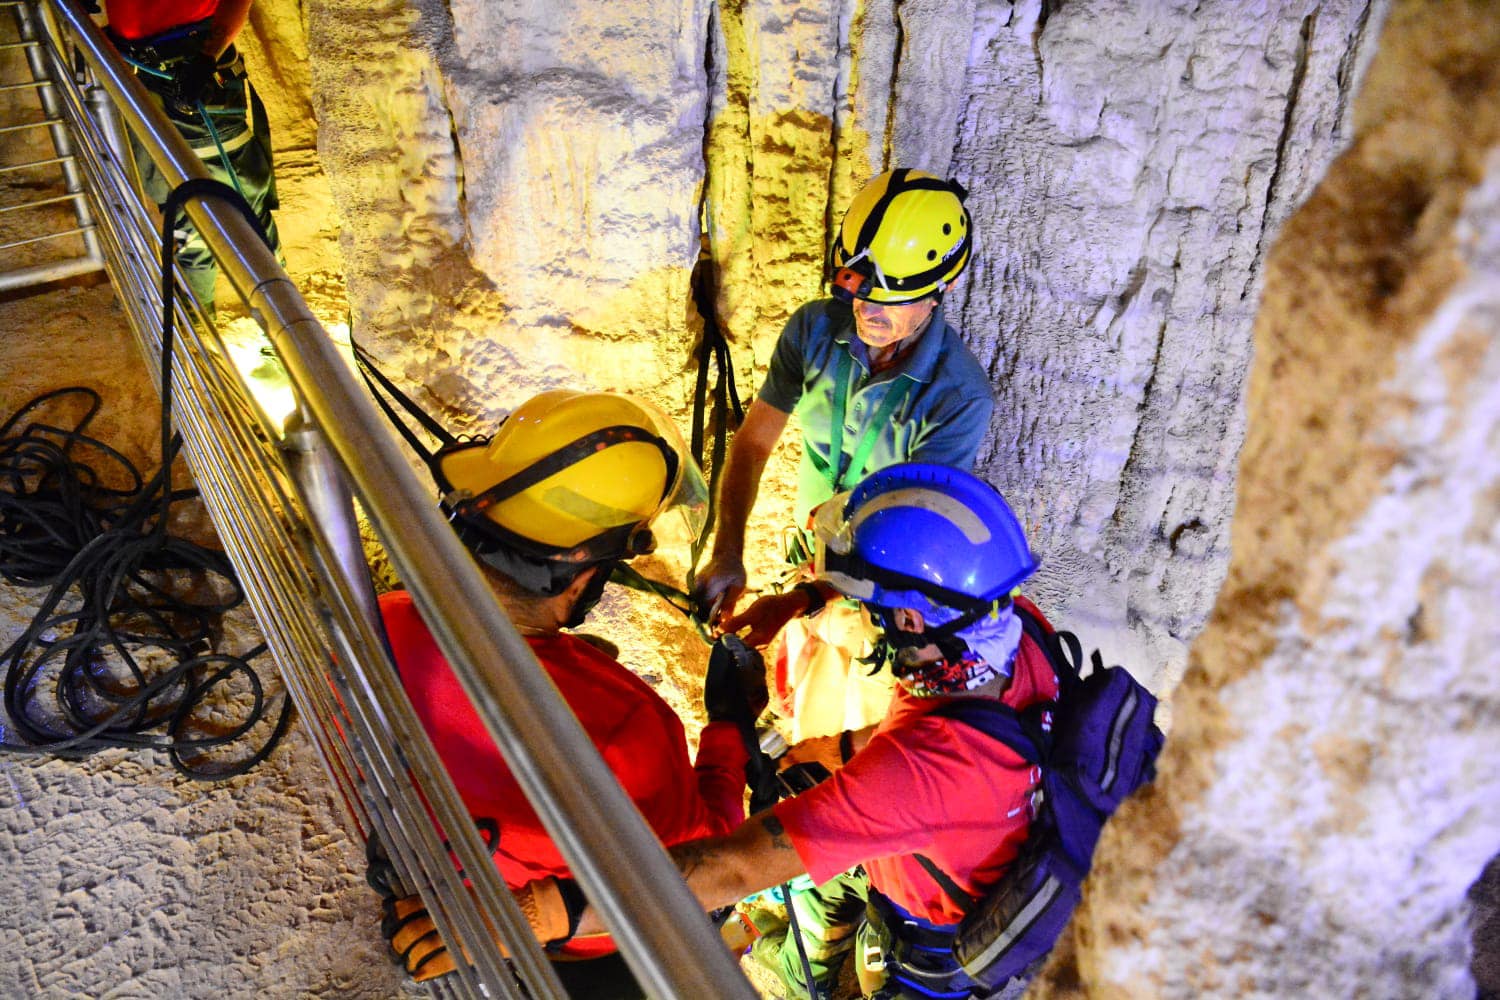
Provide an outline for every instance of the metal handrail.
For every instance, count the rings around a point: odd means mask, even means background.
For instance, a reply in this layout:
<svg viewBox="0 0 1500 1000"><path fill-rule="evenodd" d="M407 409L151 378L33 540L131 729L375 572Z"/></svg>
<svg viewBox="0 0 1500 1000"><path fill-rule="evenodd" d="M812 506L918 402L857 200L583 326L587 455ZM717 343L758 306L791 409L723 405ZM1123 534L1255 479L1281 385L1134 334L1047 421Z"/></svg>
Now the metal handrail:
<svg viewBox="0 0 1500 1000"><path fill-rule="evenodd" d="M358 498L486 727L641 982L654 997L755 997L651 832L494 598L492 592L404 458L397 443L327 335L247 220L213 197L188 201L187 213L267 335L288 374L298 401L295 430L285 436L297 495L286 500L309 516L291 531L312 555L318 588L336 652L354 682L337 693L348 702L332 709L333 692L304 689L297 695L303 712L344 718L355 741L366 740L374 785L363 802L346 802L362 832L385 830L402 868L448 881L421 887L447 940L456 932L490 988L512 996L486 934L476 935L464 892L431 823L410 823L392 832L392 818L409 817L415 789L399 787L404 769L429 770L436 761L384 654L378 622L370 619L368 570L351 566L349 492ZM90 19L70 0L34 0L54 15L131 132L142 142L169 185L206 175L202 165ZM189 439L188 456L223 535L243 530L249 543L231 552L278 659L301 640L260 612L262 578L297 573L256 543L276 531L239 509L235 481L258 470L235 468L214 476L214 464L240 460ZM554 976L525 933L515 940L517 914L472 826L452 818L456 794L441 768L422 785L471 880L484 914L504 932L531 990L557 988ZM187 424L235 394L212 364L211 347L178 369L176 391ZM151 288L138 287L128 311L137 323L151 321ZM326 747L330 771L349 768L342 751ZM129 234L111 237L111 250L125 252ZM462 985L478 985L461 967ZM50 55L59 69L67 64L55 50Z"/></svg>

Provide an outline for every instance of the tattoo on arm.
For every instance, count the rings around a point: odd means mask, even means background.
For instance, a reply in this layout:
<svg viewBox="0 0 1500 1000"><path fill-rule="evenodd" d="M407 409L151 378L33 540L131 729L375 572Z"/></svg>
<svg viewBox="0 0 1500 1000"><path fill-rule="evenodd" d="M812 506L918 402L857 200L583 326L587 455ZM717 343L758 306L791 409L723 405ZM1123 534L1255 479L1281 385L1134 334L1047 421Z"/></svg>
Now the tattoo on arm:
<svg viewBox="0 0 1500 1000"><path fill-rule="evenodd" d="M792 845L786 834L784 827L777 817L771 813L767 813L762 819L763 826L769 835L773 846L778 849L791 849Z"/></svg>
<svg viewBox="0 0 1500 1000"><path fill-rule="evenodd" d="M669 852L681 873L686 877L692 874L697 870L707 864L711 852L709 841L696 841L683 843L672 847Z"/></svg>

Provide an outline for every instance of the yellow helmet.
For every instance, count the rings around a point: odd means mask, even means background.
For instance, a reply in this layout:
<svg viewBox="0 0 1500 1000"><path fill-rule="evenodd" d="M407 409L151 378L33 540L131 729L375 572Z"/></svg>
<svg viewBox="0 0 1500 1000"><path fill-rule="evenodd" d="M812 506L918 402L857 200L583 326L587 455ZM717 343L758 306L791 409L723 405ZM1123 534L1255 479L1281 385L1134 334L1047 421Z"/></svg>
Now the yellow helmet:
<svg viewBox="0 0 1500 1000"><path fill-rule="evenodd" d="M832 294L848 303L857 298L884 304L910 303L944 291L966 268L972 246L971 218L963 203L967 193L961 184L904 167L878 175L855 196L841 223L832 256Z"/></svg>
<svg viewBox="0 0 1500 1000"><path fill-rule="evenodd" d="M701 531L707 507L707 489L674 424L659 409L644 401L616 393L552 390L527 400L507 417L493 437L452 444L434 456L432 467L448 512L465 541L480 558L536 590L536 573L525 570L548 569L550 584L586 566L652 551L656 540L651 526L671 510L673 524L691 540Z"/></svg>

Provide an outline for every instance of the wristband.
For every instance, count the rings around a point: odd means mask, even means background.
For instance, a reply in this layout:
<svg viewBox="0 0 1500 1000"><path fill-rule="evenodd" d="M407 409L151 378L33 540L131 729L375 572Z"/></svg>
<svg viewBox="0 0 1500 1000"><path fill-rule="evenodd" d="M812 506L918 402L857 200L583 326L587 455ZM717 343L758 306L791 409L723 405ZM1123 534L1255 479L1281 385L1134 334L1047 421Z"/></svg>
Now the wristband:
<svg viewBox="0 0 1500 1000"><path fill-rule="evenodd" d="M826 605L826 600L819 588L813 582L803 582L796 585L793 589L806 595L808 599L808 606L801 615L805 618L811 617L821 612Z"/></svg>

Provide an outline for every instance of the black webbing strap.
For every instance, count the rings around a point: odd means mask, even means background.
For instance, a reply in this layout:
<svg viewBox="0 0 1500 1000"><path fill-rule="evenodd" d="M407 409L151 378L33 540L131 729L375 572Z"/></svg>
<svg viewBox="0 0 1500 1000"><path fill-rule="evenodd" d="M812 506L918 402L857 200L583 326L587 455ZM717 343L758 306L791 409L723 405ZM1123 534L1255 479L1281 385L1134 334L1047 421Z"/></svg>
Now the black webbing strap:
<svg viewBox="0 0 1500 1000"><path fill-rule="evenodd" d="M690 550L689 575L695 570L709 533L714 525L717 513L718 483L725 459L732 412L734 429L744 420L744 410L735 385L734 370L728 343L717 320L715 271L712 259L702 255L695 266L691 279L694 304L703 322L703 329L698 351L698 368L694 392L690 446L695 460L704 468L704 437L708 420L709 370L711 364L717 369L712 389L713 409L713 442L707 465L709 477L709 503L704 529Z"/></svg>
<svg viewBox="0 0 1500 1000"><path fill-rule="evenodd" d="M161 354L162 439L161 448L163 476L169 478L171 464L182 439L171 431L173 361L176 273L173 265L177 254L175 235L177 220L187 199L211 197L219 198L240 213L269 249L271 243L253 209L238 191L218 181L208 178L190 178L171 191L162 207L161 254L162 341ZM170 488L162 491L163 510L152 530L165 534L171 500ZM205 308L211 308L212 303L199 303Z"/></svg>
<svg viewBox="0 0 1500 1000"><path fill-rule="evenodd" d="M1023 630L1044 652L1059 683L1059 700L1065 700L1080 682L1084 660L1081 643L1075 634L1069 631L1059 630L1049 632L1023 602L1016 602L1014 609L1023 626ZM1102 663L1096 662L1096 668L1102 669ZM1096 650L1095 655L1096 661L1100 659L1100 655Z"/></svg>
<svg viewBox="0 0 1500 1000"><path fill-rule="evenodd" d="M796 913L790 882L781 883L782 894L786 904L789 926L789 934L795 943L803 973L807 994L814 1000L821 1000L822 994L815 980L800 925L800 920Z"/></svg>
<svg viewBox="0 0 1500 1000"><path fill-rule="evenodd" d="M632 441L652 444L662 451L665 462L670 471L672 464L672 449L660 438L642 428L629 425L614 425L593 431L558 449L487 489L482 493L457 505L463 513L481 512L530 488L607 447ZM671 489L673 475L666 476L664 489Z"/></svg>
<svg viewBox="0 0 1500 1000"><path fill-rule="evenodd" d="M457 439L399 389L374 363L372 356L354 339L352 319L350 320L350 340L357 366L372 396L395 428L419 456L430 463L434 453L424 445L382 393L382 389L430 434L446 447L456 443Z"/></svg>
<svg viewBox="0 0 1500 1000"><path fill-rule="evenodd" d="M964 890L929 858L919 853L912 856L958 907L963 913L967 914L977 907L982 898L971 895Z"/></svg>

